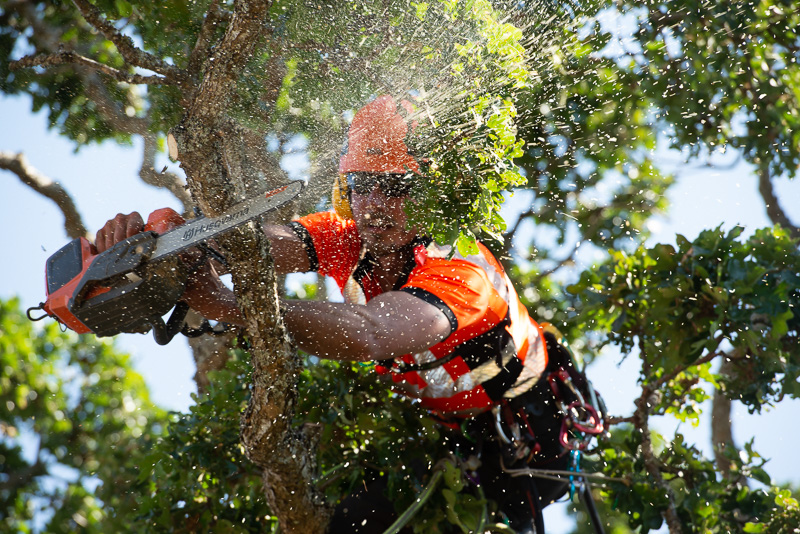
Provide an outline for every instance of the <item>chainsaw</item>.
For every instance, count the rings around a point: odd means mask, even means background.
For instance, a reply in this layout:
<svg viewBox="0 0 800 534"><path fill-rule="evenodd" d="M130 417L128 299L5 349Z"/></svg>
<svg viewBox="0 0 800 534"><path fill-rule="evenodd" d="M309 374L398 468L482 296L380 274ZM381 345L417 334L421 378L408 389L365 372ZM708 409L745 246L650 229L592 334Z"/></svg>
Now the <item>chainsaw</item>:
<svg viewBox="0 0 800 534"><path fill-rule="evenodd" d="M28 318L36 322L49 316L79 334L92 333L99 337L115 335L121 333L145 333L152 330L157 343L164 345L183 329L188 306L180 300L191 270L179 257L179 253L195 246L212 253L206 241L279 207L297 197L306 185L303 181L292 181L286 185L239 203L220 216L212 218L198 217L187 222L175 211L168 208L157 210L149 216L144 231L117 243L100 254L86 238L78 237L50 256L46 263L46 302L27 310ZM38 317L31 316L33 310L41 310L45 313ZM163 315L175 308L165 324Z"/></svg>

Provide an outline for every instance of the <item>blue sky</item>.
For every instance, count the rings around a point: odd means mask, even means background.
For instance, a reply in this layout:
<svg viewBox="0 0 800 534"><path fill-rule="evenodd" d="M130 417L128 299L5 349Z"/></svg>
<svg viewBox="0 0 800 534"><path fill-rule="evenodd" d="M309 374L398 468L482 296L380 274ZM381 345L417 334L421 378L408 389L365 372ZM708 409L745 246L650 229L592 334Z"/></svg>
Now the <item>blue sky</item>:
<svg viewBox="0 0 800 534"><path fill-rule="evenodd" d="M93 232L116 213L137 210L145 214L164 206L179 207L171 195L141 183L137 176L141 153L140 143L124 149L110 143L82 149L77 154L70 143L47 131L45 114L31 115L29 99L0 97L0 151L25 153L30 163L45 175L62 183L74 198L88 228ZM658 154L661 163L678 173L679 180L670 193L672 208L667 217L654 220L652 242L674 243L675 235L680 233L691 239L704 229L723 224L726 229L738 224L745 225L747 233L769 224L757 188L756 179L744 163L727 170L682 164L680 154L665 151ZM52 203L21 184L15 175L1 170L0 227L4 228L2 242L6 252L0 266L0 297L20 296L24 307L35 306L44 299L44 263L50 255L67 242L61 214ZM149 335L120 335L116 341L120 347L132 353L136 368L145 376L155 401L168 408L184 411L191 403L193 364L185 341L181 336L165 347L156 345ZM777 482L800 482L800 469L793 454L794 445L800 440L800 431L795 423L800 412L800 402L786 400L778 407L759 416L750 416L740 406L735 408L734 431L739 444L754 435L756 449L772 461L766 467ZM614 414L629 414L636 392L634 360L620 364L616 356L600 357L589 373ZM800 225L800 181L781 180L776 185L781 200L794 221ZM703 449L709 451L707 424L698 429L680 428ZM164 160L176 172L177 165Z"/></svg>

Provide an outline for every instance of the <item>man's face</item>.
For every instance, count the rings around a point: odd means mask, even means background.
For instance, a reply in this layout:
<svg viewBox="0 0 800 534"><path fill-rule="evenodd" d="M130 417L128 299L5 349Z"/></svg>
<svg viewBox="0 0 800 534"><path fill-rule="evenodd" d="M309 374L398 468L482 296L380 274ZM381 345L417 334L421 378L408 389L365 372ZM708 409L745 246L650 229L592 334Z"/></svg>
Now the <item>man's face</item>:
<svg viewBox="0 0 800 534"><path fill-rule="evenodd" d="M368 250L378 256L391 253L410 243L416 236L416 231L406 229L407 217L403 207L409 191L408 182L411 176L363 173L351 173L347 175L351 196L351 206L355 221L361 237Z"/></svg>

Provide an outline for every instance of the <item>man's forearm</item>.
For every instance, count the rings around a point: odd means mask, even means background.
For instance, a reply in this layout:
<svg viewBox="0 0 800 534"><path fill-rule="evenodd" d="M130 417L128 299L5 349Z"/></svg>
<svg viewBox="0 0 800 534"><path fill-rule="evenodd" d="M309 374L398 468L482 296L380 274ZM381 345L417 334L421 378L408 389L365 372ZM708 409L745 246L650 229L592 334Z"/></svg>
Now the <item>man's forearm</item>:
<svg viewBox="0 0 800 534"><path fill-rule="evenodd" d="M367 361L376 358L376 349L373 337L375 326L362 311L363 306L340 303L288 300L284 304L284 320L288 330L300 348L305 351L323 358L351 361Z"/></svg>
<svg viewBox="0 0 800 534"><path fill-rule="evenodd" d="M206 265L187 282L187 286L183 298L191 308L197 311L205 318L233 324L243 325L243 319L237 305L233 292L223 284L210 265Z"/></svg>
<svg viewBox="0 0 800 534"><path fill-rule="evenodd" d="M375 328L354 305L326 302L288 300L283 302L285 325L295 341L303 350L323 358L353 361L363 361L372 359L371 334ZM199 276L190 282L184 298L190 306L206 318L241 325L243 320L232 291L221 283L217 277L207 276Z"/></svg>
<svg viewBox="0 0 800 534"><path fill-rule="evenodd" d="M354 361L381 360L424 351L445 339L452 331L451 323L439 308L407 293L393 291L379 295L364 305L311 301L284 301L285 312L284 317L287 328L299 346L308 352L324 358Z"/></svg>

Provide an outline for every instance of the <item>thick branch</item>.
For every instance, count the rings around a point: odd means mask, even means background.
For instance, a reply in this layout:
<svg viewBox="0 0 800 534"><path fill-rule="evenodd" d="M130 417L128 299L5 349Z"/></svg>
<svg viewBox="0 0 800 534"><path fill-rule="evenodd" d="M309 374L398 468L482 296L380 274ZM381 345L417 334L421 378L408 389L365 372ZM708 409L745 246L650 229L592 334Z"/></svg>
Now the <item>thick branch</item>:
<svg viewBox="0 0 800 534"><path fill-rule="evenodd" d="M230 21L230 13L220 9L218 0L213 0L206 14L205 18L194 47L189 58L187 69L191 76L195 77L199 75L202 65L207 58L211 56L212 44L211 38L218 24Z"/></svg>
<svg viewBox="0 0 800 534"><path fill-rule="evenodd" d="M311 436L292 430L290 425L297 396L296 382L300 361L288 338L280 316L277 294L277 283L266 237L257 224L252 223L217 239L230 264L236 295L251 345L253 372L253 387L250 403L242 421L242 440L248 457L262 469L268 505L280 522L282 532L312 534L325 532L329 513L322 498L311 485L315 469L315 458ZM235 1L233 15L223 38L214 49L214 55L206 64L202 81L193 95L181 123L171 131L172 140L196 201L205 214L213 216L230 207L248 192L248 176L235 150L234 140L226 137L237 131L231 128L225 114L240 75L264 34L270 3L266 0Z"/></svg>
<svg viewBox="0 0 800 534"><path fill-rule="evenodd" d="M724 478L730 479L735 477L741 485L747 486L747 479L739 474L733 473L729 454L738 450L734 441L732 429L731 411L732 405L731 401L722 389L715 389L712 404L711 438L716 464ZM720 376L728 377L732 374L733 358L723 358L719 371Z"/></svg>
<svg viewBox="0 0 800 534"><path fill-rule="evenodd" d="M169 190L183 205L183 209L184 215L188 215L191 209L194 204L182 178L175 173L165 172L158 172L155 168L155 158L158 150L157 139L154 134L143 134L144 144L144 148L141 169L140 167L139 175L143 182L153 186Z"/></svg>
<svg viewBox="0 0 800 534"><path fill-rule="evenodd" d="M163 84L168 83L169 79L159 76L147 76L127 73L91 59L71 51L64 50L53 54L47 54L32 56L27 56L16 61L10 62L9 66L13 70L38 66L45 67L49 67L67 64L76 64L85 66L103 73L121 82L133 84Z"/></svg>
<svg viewBox="0 0 800 534"><path fill-rule="evenodd" d="M652 385L645 384L642 388L642 393L635 403L636 407L633 417L633 424L642 436L641 450L645 468L656 485L666 495L668 503L666 509L662 514L668 526L670 534L682 534L682 528L675 502L675 497L669 485L664 481L661 470L661 465L654 451L649 426L649 420L652 398L657 389ZM643 342L640 337L640 356L642 360L642 376L649 376L651 366L646 353Z"/></svg>
<svg viewBox="0 0 800 534"><path fill-rule="evenodd" d="M277 279L269 251L269 244L262 232L255 231L254 240L243 232L223 236L220 241L228 259L232 261L234 289L244 315L252 346L253 383L251 400L242 419L241 438L247 455L262 471L268 504L279 520L283 532L310 534L325 532L328 521L328 512L321 497L311 485L316 469L314 451L316 447L314 434L293 430L290 425L297 396L296 380L301 368L299 358L289 339L282 321L277 298Z"/></svg>
<svg viewBox="0 0 800 534"><path fill-rule="evenodd" d="M666 495L668 500L667 509L663 512L663 516L668 526L670 534L682 534L682 528L675 504L675 497L669 485L664 481L661 471L661 467L654 451L649 428L649 400L653 393L652 389L645 386L640 397L636 402L636 409L633 420L635 426L642 436L641 450L645 468L654 482Z"/></svg>
<svg viewBox="0 0 800 534"><path fill-rule="evenodd" d="M794 238L800 238L800 229L791 222L785 212L781 207L775 193L769 172L765 169L761 169L759 173L759 193L764 201L768 216L773 224L777 224L789 231Z"/></svg>
<svg viewBox="0 0 800 534"><path fill-rule="evenodd" d="M49 178L39 173L36 169L29 165L28 161L22 153L12 154L5 152L0 152L0 167L16 174L23 183L42 195L54 201L56 205L65 217L64 227L68 236L72 238L81 237L86 237L88 233L74 202L70 196L60 185Z"/></svg>
<svg viewBox="0 0 800 534"><path fill-rule="evenodd" d="M205 123L212 122L224 113L232 90L238 79L238 75L243 69L264 33L270 2L266 1L245 1L241 0L236 2L233 16L224 37L216 48L214 56L208 60L208 66L196 96L187 113L187 118Z"/></svg>
<svg viewBox="0 0 800 534"><path fill-rule="evenodd" d="M125 61L131 65L147 69L162 75L173 84L181 86L191 86L190 80L186 72L159 59L137 48L131 38L120 33L114 26L103 19L99 10L87 0L73 0L74 4L79 10L88 23L98 30L109 40L114 44Z"/></svg>

